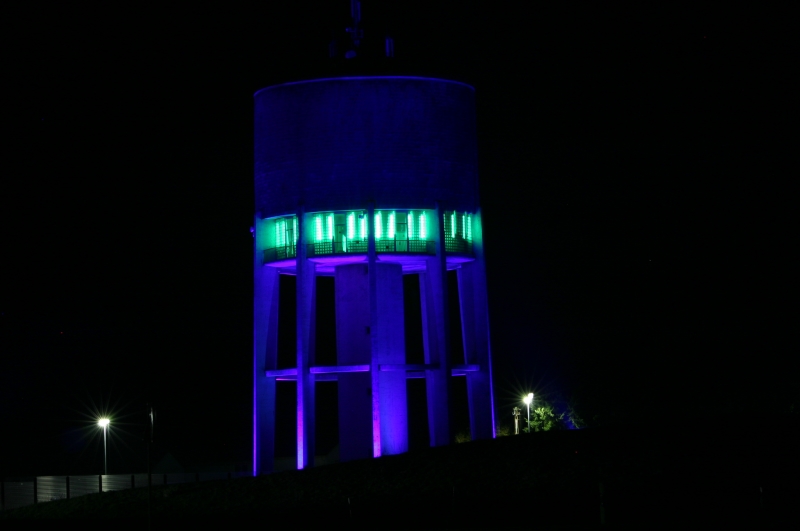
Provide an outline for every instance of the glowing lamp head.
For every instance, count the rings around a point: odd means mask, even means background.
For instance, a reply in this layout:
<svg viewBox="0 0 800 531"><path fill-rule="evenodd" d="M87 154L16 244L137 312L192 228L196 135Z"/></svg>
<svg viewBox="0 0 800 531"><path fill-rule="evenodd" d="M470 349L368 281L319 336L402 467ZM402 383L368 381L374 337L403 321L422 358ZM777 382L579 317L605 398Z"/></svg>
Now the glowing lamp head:
<svg viewBox="0 0 800 531"><path fill-rule="evenodd" d="M533 393L529 393L528 395L523 398L523 401L527 406L528 404L529 406L533 399Z"/></svg>
<svg viewBox="0 0 800 531"><path fill-rule="evenodd" d="M99 426L104 428L108 426L110 424L110 420L107 418L103 418L98 420L98 424Z"/></svg>

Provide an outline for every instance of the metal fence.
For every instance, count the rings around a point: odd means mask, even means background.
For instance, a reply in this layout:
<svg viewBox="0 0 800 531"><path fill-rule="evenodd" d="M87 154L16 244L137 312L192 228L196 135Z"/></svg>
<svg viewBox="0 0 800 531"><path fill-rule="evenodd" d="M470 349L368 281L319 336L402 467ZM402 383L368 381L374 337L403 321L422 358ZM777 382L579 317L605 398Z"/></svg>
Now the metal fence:
<svg viewBox="0 0 800 531"><path fill-rule="evenodd" d="M112 475L48 476L42 476L31 478L7 479L0 481L0 510L5 510L62 499L69 499L88 494L117 491L148 486L147 474L118 474ZM216 472L212 473L186 473L152 474L152 482L153 486L179 484L203 481L228 479L251 476L251 472Z"/></svg>

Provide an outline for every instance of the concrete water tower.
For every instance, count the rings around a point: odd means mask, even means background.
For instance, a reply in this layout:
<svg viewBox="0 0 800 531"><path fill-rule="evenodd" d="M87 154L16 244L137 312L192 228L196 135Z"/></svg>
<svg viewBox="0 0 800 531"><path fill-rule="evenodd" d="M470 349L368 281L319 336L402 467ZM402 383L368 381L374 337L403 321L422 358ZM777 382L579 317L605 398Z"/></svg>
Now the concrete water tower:
<svg viewBox="0 0 800 531"><path fill-rule="evenodd" d="M474 87L453 80L404 76L351 76L306 80L267 87L255 93L255 182L256 200L254 259L254 410L253 471L256 475L273 471L276 416L276 380L296 380L297 469L313 466L315 433L315 384L326 379L338 381L340 459L347 460L401 453L408 450L407 378L425 378L430 442L433 447L450 443L451 378L466 377L472 439L494 437L494 418L484 254L478 184ZM334 277L336 364L322 366L315 363L316 285L320 276ZM296 364L291 368L277 368L281 274L296 277ZM404 336L404 275L419 275L424 363L408 363ZM461 330L449 330L447 271L456 270ZM451 363L451 336L460 333L463 345L462 363Z"/></svg>

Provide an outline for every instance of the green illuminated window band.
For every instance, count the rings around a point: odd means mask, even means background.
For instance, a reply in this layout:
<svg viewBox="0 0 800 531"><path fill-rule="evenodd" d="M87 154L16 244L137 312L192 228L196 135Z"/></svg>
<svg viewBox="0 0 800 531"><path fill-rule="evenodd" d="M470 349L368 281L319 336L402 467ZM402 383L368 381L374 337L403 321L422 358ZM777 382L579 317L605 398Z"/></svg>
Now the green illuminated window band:
<svg viewBox="0 0 800 531"><path fill-rule="evenodd" d="M350 253L366 253L368 232L367 213L364 209L352 211L320 212L311 214L309 220L309 256ZM434 235L429 224L432 220L433 210L374 210L376 241L379 252L434 254L433 242ZM283 216L264 220L267 224L261 229L265 239L264 261L268 262L296 256L296 248L298 236L298 216ZM441 219L445 234L445 251L451 253L472 253L473 216L470 212L444 211Z"/></svg>

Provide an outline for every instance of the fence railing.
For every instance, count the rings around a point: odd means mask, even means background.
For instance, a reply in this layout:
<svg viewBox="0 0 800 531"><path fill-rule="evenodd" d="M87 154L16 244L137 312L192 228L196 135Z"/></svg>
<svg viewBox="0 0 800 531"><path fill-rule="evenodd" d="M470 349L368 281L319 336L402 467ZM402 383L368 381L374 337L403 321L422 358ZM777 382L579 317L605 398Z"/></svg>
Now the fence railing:
<svg viewBox="0 0 800 531"><path fill-rule="evenodd" d="M62 499L69 499L88 494L116 491L144 487L148 485L147 474L119 474L115 475L43 476L0 480L0 510L6 510ZM189 483L203 481L228 479L251 476L251 472L217 472L213 473L184 473L152 474L152 486Z"/></svg>
<svg viewBox="0 0 800 531"><path fill-rule="evenodd" d="M311 257L328 255L357 253L362 254L367 252L368 248L367 240L353 240L343 241L325 240L307 244L307 256ZM435 255L435 242L431 240L417 239L393 239L384 238L376 240L376 252L428 254ZM296 245L264 249L263 254L263 261L266 263L296 257ZM472 253L472 243L462 240L447 238L446 252L467 253Z"/></svg>
<svg viewBox="0 0 800 531"><path fill-rule="evenodd" d="M375 241L376 248L376 252L381 253L402 253L435 254L435 242L430 240L396 239L382 238ZM317 256L335 254L360 253L366 253L368 250L367 240L351 240L346 242L336 241L323 241L307 244L307 256Z"/></svg>
<svg viewBox="0 0 800 531"><path fill-rule="evenodd" d="M472 253L473 249L472 241L466 240L464 238L458 237L454 238L446 235L445 240L445 251L449 253L462 253L467 254Z"/></svg>

